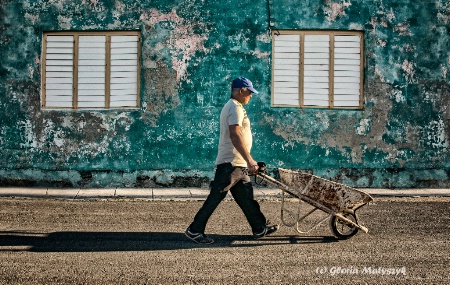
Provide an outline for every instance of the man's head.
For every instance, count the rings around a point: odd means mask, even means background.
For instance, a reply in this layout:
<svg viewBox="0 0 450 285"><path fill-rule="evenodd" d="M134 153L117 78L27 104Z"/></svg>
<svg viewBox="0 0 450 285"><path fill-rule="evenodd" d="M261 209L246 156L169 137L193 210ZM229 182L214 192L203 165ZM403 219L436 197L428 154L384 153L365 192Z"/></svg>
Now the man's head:
<svg viewBox="0 0 450 285"><path fill-rule="evenodd" d="M254 94L258 94L259 93L253 86L252 82L248 79L243 77L239 77L239 78L234 79L232 83L232 93L231 97L236 100L242 104L247 104L251 98L253 93Z"/></svg>
<svg viewBox="0 0 450 285"><path fill-rule="evenodd" d="M257 94L259 93L253 86L252 82L248 79L244 77L240 77L235 79L234 79L232 83L232 88L246 88L252 92L252 93Z"/></svg>

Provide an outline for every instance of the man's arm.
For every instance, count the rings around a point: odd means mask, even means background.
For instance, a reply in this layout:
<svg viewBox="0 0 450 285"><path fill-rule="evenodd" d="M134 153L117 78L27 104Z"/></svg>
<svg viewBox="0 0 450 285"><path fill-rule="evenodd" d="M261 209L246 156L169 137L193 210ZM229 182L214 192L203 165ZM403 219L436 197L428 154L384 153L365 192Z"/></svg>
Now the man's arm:
<svg viewBox="0 0 450 285"><path fill-rule="evenodd" d="M258 170L258 166L256 161L251 157L250 153L245 145L244 141L241 134L241 127L238 125L229 125L230 138L233 144L233 145L239 153L240 153L247 163L247 166L250 173L254 173Z"/></svg>

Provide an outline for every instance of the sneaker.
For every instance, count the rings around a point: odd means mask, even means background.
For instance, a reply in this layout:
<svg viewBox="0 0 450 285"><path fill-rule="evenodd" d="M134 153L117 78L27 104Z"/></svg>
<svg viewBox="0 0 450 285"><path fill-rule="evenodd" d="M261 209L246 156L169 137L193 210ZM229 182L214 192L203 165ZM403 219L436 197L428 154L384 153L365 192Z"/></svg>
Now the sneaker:
<svg viewBox="0 0 450 285"><path fill-rule="evenodd" d="M277 231L278 229L278 225L266 225L262 231L263 232L257 233L253 233L253 237L256 239L258 239L262 238L267 235L271 234Z"/></svg>
<svg viewBox="0 0 450 285"><path fill-rule="evenodd" d="M210 244L214 243L214 240L210 238L208 238L205 234L201 233L192 233L188 227L185 232L186 237L188 237L188 238L196 243L201 244Z"/></svg>

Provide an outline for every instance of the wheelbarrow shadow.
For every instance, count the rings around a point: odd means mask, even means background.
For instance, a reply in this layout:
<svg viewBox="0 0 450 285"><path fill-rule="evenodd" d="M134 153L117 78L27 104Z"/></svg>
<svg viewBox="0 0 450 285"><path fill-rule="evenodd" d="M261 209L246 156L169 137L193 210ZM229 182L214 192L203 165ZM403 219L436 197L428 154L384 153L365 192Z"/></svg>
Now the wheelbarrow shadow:
<svg viewBox="0 0 450 285"><path fill-rule="evenodd" d="M12 231L8 232L0 232L0 251L19 251L42 252L99 252L122 251L144 251L188 249L198 247L252 247L270 245L322 243L334 242L338 240L331 237L311 237L289 236L269 236L262 239L256 240L247 235L209 235L215 240L214 244L206 245L202 245L194 243L186 238L184 233L174 232L53 232L49 233L41 232L17 231Z"/></svg>
<svg viewBox="0 0 450 285"><path fill-rule="evenodd" d="M327 243L336 242L340 241L337 238L329 236L308 236L286 235L270 235L272 236L267 236L261 239L256 240L250 236L234 236L230 241L232 247L250 247L254 246L275 245L298 244L304 244ZM217 240L220 242L220 239Z"/></svg>

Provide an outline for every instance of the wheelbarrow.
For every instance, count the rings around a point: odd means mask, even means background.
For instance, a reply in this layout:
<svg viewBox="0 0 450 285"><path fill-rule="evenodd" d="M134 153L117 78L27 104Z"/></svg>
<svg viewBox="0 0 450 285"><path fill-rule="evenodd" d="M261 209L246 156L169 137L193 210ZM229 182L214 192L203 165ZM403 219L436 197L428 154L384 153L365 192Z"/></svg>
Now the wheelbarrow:
<svg viewBox="0 0 450 285"><path fill-rule="evenodd" d="M336 238L344 240L352 237L360 230L367 233L368 229L364 226L360 224L356 211L373 200L369 194L351 187L309 174L281 168L278 169L281 182L275 179L265 173L265 163L260 163L260 171L255 175L266 181L270 184L282 190L282 196L281 219L284 225L292 227L296 226L296 230L301 234L305 234L310 232L328 219L331 231ZM314 208L301 217L300 213L300 205L297 214L294 214L284 206L285 196L285 192L299 199L299 203L303 201L310 205ZM317 210L321 210L327 214L326 217L320 220L306 231L300 230L300 223ZM285 218L285 213L288 213L291 217L295 217L294 222L288 222Z"/></svg>

